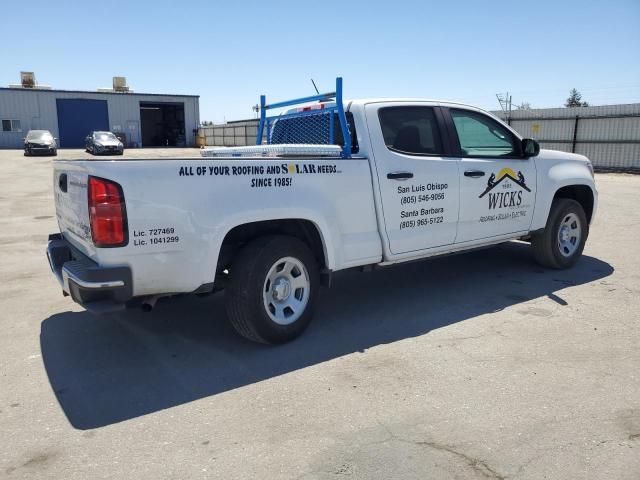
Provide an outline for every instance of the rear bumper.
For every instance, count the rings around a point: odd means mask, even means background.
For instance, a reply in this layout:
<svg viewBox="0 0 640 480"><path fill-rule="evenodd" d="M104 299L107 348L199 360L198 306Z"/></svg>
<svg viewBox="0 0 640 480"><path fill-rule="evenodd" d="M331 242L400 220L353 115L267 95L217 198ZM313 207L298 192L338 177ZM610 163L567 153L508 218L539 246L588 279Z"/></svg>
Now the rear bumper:
<svg viewBox="0 0 640 480"><path fill-rule="evenodd" d="M64 293L71 296L74 301L93 313L105 313L125 309L125 303L133 297L132 276L130 268L125 266L113 267L102 267L70 245L61 234L53 234L48 237L47 256L51 268L62 288Z"/></svg>

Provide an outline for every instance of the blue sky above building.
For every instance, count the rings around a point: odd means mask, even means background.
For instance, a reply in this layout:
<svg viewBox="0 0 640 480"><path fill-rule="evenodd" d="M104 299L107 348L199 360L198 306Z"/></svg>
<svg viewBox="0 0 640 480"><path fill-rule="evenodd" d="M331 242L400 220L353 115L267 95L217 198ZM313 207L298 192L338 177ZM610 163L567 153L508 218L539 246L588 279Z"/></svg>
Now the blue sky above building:
<svg viewBox="0 0 640 480"><path fill-rule="evenodd" d="M571 88L577 88L591 105L640 102L640 0L599 2L557 1L520 2L334 1L312 2L289 1L245 2L114 1L97 5L76 1L59 2L37 1L4 4L1 21L4 40L0 49L0 86L18 82L20 70L35 71L38 82L57 88L89 90L111 86L111 76L123 75L136 92L200 94L201 119L218 121L249 118L261 92L273 100L313 94L312 77L322 92L333 89L335 76L344 76L346 98L381 96L424 97L463 101L489 109L498 109L495 93L510 91L515 105L526 101L534 107L562 106Z"/></svg>

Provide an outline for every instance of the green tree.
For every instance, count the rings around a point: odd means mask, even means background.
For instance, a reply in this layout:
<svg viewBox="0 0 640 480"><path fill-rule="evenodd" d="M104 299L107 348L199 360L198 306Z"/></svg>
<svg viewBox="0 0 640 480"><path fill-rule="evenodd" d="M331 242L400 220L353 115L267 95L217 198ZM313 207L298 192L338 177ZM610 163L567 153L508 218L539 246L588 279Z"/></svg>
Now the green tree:
<svg viewBox="0 0 640 480"><path fill-rule="evenodd" d="M570 94L565 103L565 107L585 107L589 106L588 102L582 100L582 96L578 91L574 88L570 90Z"/></svg>

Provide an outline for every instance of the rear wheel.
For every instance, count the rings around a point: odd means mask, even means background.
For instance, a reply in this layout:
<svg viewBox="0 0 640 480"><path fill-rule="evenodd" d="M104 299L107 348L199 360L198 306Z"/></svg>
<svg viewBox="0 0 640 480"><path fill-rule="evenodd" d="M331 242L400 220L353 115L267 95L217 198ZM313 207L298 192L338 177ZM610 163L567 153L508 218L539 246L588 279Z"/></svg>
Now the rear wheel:
<svg viewBox="0 0 640 480"><path fill-rule="evenodd" d="M226 303L229 319L236 330L247 339L261 343L272 344L283 343L294 339L306 329L312 318L319 286L319 273L317 261L307 245L295 237L274 235L258 239L250 243L239 252L230 269L230 280L226 292Z"/></svg>
<svg viewBox="0 0 640 480"><path fill-rule="evenodd" d="M584 210L578 202L572 199L560 198L553 201L545 229L541 234L533 236L531 242L535 258L538 263L546 267L558 269L569 268L575 264L581 255L589 232L589 227Z"/></svg>

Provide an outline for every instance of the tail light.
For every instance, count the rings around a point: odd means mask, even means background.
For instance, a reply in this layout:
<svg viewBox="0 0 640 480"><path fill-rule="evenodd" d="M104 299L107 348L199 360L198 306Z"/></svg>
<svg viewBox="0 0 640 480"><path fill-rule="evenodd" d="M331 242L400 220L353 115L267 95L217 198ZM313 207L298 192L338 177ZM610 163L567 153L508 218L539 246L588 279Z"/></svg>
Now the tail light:
<svg viewBox="0 0 640 480"><path fill-rule="evenodd" d="M120 185L112 181L90 176L88 192L89 216L93 243L97 247L117 247L126 245L128 241L128 231L124 196Z"/></svg>

